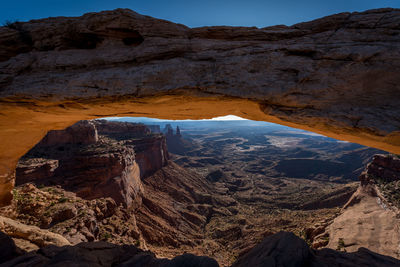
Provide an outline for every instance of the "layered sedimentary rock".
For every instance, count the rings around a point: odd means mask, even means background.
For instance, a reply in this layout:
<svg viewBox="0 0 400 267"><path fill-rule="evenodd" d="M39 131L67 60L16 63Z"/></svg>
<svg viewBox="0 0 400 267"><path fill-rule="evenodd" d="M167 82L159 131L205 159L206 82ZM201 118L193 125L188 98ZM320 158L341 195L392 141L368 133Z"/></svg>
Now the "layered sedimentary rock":
<svg viewBox="0 0 400 267"><path fill-rule="evenodd" d="M59 146L71 144L80 145L88 145L96 143L98 140L97 130L93 123L89 121L79 121L79 122L63 130L55 130L49 131L46 135L37 145L39 147L44 147Z"/></svg>
<svg viewBox="0 0 400 267"><path fill-rule="evenodd" d="M357 142L396 153L400 152L399 122L400 46L400 11L396 9L382 9L350 13L342 13L291 26L278 26L262 28L234 27L211 27L193 28L141 15L126 9L87 14L76 18L61 17L14 23L0 29L0 103L1 107L0 128L0 178L0 202L5 203L11 198L9 192L13 185L13 171L19 157L23 155L51 129L62 129L81 119L122 115L172 118L203 118L229 114L233 114L253 119L270 121L313 131L344 140Z"/></svg>
<svg viewBox="0 0 400 267"><path fill-rule="evenodd" d="M134 147L135 155L135 160L138 164L140 169L140 177L142 178L152 174L166 165L169 158L168 152L166 144L165 136L152 132L147 126L139 124L135 124L127 122L115 122L103 120L95 120L96 127L101 135L104 135L117 140L125 140L124 146L125 145L129 147Z"/></svg>
<svg viewBox="0 0 400 267"><path fill-rule="evenodd" d="M140 206L143 189L141 179L153 173L167 164L168 154L166 147L165 137L159 134L152 134L146 126L138 124L100 121L82 121L64 130L50 131L41 142L34 147L19 163L16 172L16 185L28 182L32 182L38 185L44 184L49 185L60 185L66 190L76 192L78 196L88 199L92 199L104 197L112 197L118 204L122 203L127 206Z"/></svg>
<svg viewBox="0 0 400 267"><path fill-rule="evenodd" d="M372 162L369 163L364 171L360 177L361 185L366 186L370 184L379 183L388 183L398 181L400 180L400 158L397 156L389 154L387 155L381 155L379 154L374 156Z"/></svg>
<svg viewBox="0 0 400 267"><path fill-rule="evenodd" d="M390 154L384 155L379 154L374 156L372 161L368 165L359 177L361 183L359 187L344 207L341 214L327 227L326 232L321 234L317 239L316 243L326 240L325 244L329 248L350 252L354 252L363 247L367 248L375 252L400 259L400 253L398 244L400 243L400 222L399 218L400 198L399 190L400 186L400 161L398 157Z"/></svg>

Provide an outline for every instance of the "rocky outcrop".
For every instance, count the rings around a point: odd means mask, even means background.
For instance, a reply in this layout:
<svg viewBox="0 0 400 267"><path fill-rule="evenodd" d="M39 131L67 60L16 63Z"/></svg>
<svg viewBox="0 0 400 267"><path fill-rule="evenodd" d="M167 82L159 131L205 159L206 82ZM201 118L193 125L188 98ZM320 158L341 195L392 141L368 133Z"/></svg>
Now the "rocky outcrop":
<svg viewBox="0 0 400 267"><path fill-rule="evenodd" d="M326 232L321 234L315 238L313 246L325 246L329 248L350 252L354 252L358 250L363 246L375 252L400 259L400 253L398 245L400 242L400 230L399 210L400 204L398 191L400 179L400 169L399 160L397 156L389 154L385 155L378 154L374 156L372 160L359 177L361 183L357 190L344 206L340 215L334 219L332 223L326 228Z"/></svg>
<svg viewBox="0 0 400 267"><path fill-rule="evenodd" d="M152 133L161 133L161 130L159 125L146 125L147 129L148 127Z"/></svg>
<svg viewBox="0 0 400 267"><path fill-rule="evenodd" d="M177 154L180 155L184 155L190 150L193 148L193 144L189 141L183 138L182 137L179 126L176 127L176 129L175 134L171 125L167 124L164 129L163 131L166 137L166 141L168 149L171 153Z"/></svg>
<svg viewBox="0 0 400 267"><path fill-rule="evenodd" d="M4 233L0 231L0 264L1 264L14 258L22 254L23 254L16 246L14 242L11 237Z"/></svg>
<svg viewBox="0 0 400 267"><path fill-rule="evenodd" d="M132 245L117 245L104 242L93 242L89 243L81 243L75 246L62 246L64 247L49 246L41 249L36 252L32 252L13 259L2 264L3 267L13 266L47 266L51 265L62 266L94 266L98 267L103 266L120 266L166 267L192 266L195 267L219 267L218 263L211 258L186 254L170 259L157 259L153 253L139 249Z"/></svg>
<svg viewBox="0 0 400 267"><path fill-rule="evenodd" d="M206 237L204 229L213 213L222 212L223 206L231 205L225 201L229 196L217 196L206 179L194 172L189 171L171 162L142 181L144 192L142 196L142 204L134 209L116 205L115 201L110 198L101 198L90 200L86 200L79 197L74 193L63 190L60 186L42 186L38 188L31 184L24 184L13 189L14 198L11 206L0 208L0 215L9 217L25 225L32 225L63 236L73 245L83 242L94 241L105 241L116 244L134 244L139 247L149 249L161 257L170 257L179 255L184 251L191 251L201 255L209 255L201 245ZM40 244L22 244L19 240L15 240L17 246L27 251L36 250L44 246Z"/></svg>
<svg viewBox="0 0 400 267"><path fill-rule="evenodd" d="M0 215L11 219L18 222L19 228L31 228L36 231L40 226L42 232L48 233L51 232L59 236L61 236L73 245L83 242L96 241L101 240L119 244L133 244L140 243L140 233L136 223L135 213L131 210L117 205L113 199L109 198L102 198L90 200L86 200L76 196L77 194L63 190L59 187L44 187L38 188L31 184L26 184L16 187L13 192L14 196L11 206L5 207L0 209ZM18 247L26 251L36 250L48 244L45 242L31 242L33 238L27 239L28 235L14 234L14 230L8 226L3 231L12 236ZM0 230L3 229L0 223ZM37 235L38 240L41 235Z"/></svg>
<svg viewBox="0 0 400 267"><path fill-rule="evenodd" d="M216 202L209 185L203 177L194 172L189 171L171 162L167 166L158 171L144 180L144 186L146 194L143 198L143 204L136 216L138 226L148 244L161 252L163 248L174 247L183 249L195 247L200 244L204 238L204 229L208 220L214 211L213 204Z"/></svg>
<svg viewBox="0 0 400 267"><path fill-rule="evenodd" d="M6 217L0 216L0 230L10 236L14 238L21 239L25 240L38 246L39 247L50 245L62 246L66 245L70 245L70 242L62 236L58 234L45 230L38 228L40 227L34 226L26 225Z"/></svg>
<svg viewBox="0 0 400 267"><path fill-rule="evenodd" d="M361 185L366 186L372 183L388 183L400 180L400 160L399 156L394 155L390 154L384 155L379 154L374 156L372 162L369 163L364 171L360 177Z"/></svg>
<svg viewBox="0 0 400 267"><path fill-rule="evenodd" d="M400 261L390 257L380 255L363 248L359 249L357 252L349 253L340 252L330 249L314 250L309 248L303 240L291 233L285 232L281 232L274 235L269 236L261 243L239 258L231 267L252 266L256 267L267 266L286 266L284 267L310 266L314 267L321 266L377 266L398 266Z"/></svg>
<svg viewBox="0 0 400 267"><path fill-rule="evenodd" d="M107 136L114 139L121 140L129 138L142 138L143 136L150 135L151 132L149 128L143 124L134 123L126 122L117 122L105 120L96 120L92 122L95 126L99 134Z"/></svg>
<svg viewBox="0 0 400 267"><path fill-rule="evenodd" d="M159 135L155 137L149 137L138 140L131 140L126 143L133 145L135 149L136 160L140 168L140 174L142 178L149 176L155 172L168 164L169 155L168 153L165 136Z"/></svg>
<svg viewBox="0 0 400 267"><path fill-rule="evenodd" d="M36 159L30 160L26 162L21 161L17 166L16 173L16 177L18 177L18 181L16 181L17 185L32 182L39 181L43 179L49 178L55 175L55 171L59 166L59 160L46 159L42 158L38 158Z"/></svg>
<svg viewBox="0 0 400 267"><path fill-rule="evenodd" d="M41 249L36 252L32 252L15 258L11 260L4 262L2 266L31 266L33 263L35 266L60 265L69 265L84 264L90 266L145 266L172 267L177 266L210 267L219 266L216 261L208 257L185 254L176 257L170 260L166 259L157 259L153 253L139 249L132 245L117 245L104 242L94 242L90 243L81 243L75 246L65 246L61 247L53 246L48 246ZM285 232L281 232L274 235L269 236L261 243L239 258L231 267L248 266L260 267L263 266L310 266L314 267L321 266L379 266L392 267L400 265L400 261L390 257L380 255L363 248L353 253L344 253L329 249L316 250L310 249L304 241L291 233Z"/></svg>
<svg viewBox="0 0 400 267"><path fill-rule="evenodd" d="M122 203L127 206L140 206L143 189L141 179L150 175L168 163L168 153L164 136L159 134L152 134L146 126L138 124L100 120L101 121L82 121L64 130L52 131L21 160L18 165L16 172L16 185L32 182L38 185L44 184L49 185L60 185L66 190L74 192L82 198L91 199L106 197L112 197L118 204Z"/></svg>
<svg viewBox="0 0 400 267"><path fill-rule="evenodd" d="M80 121L75 124L63 130L55 130L49 131L46 135L36 146L39 147L61 146L66 145L88 145L96 143L98 140L97 130L92 121Z"/></svg>
<svg viewBox="0 0 400 267"><path fill-rule="evenodd" d="M2 113L0 120L0 143L1 202L9 202L13 179L13 171L18 159L37 143L48 130L64 128L81 119L123 115L175 118L201 118L232 114L258 120L275 122L321 133L331 137L360 143L396 153L400 153L399 96L400 13L399 9L381 9L350 13L342 13L291 26L279 26L262 28L230 27L205 27L191 29L185 26L141 15L125 8L97 13L91 13L75 18L59 17L11 24L0 28L0 102Z"/></svg>

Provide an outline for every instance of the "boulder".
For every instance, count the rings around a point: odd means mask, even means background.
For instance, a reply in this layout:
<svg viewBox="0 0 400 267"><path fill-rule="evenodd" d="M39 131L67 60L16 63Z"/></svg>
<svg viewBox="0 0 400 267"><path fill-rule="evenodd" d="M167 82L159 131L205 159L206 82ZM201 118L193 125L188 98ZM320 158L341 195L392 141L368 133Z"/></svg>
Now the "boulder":
<svg viewBox="0 0 400 267"><path fill-rule="evenodd" d="M11 237L0 231L0 264L1 264L14 258L20 255L21 251L17 248L14 242Z"/></svg>
<svg viewBox="0 0 400 267"><path fill-rule="evenodd" d="M58 234L53 233L49 231L38 228L40 227L26 225L18 222L6 217L0 216L0 230L7 234L8 236L23 239L35 244L40 247L50 245L54 245L61 246L68 245L71 243L62 236Z"/></svg>
<svg viewBox="0 0 400 267"><path fill-rule="evenodd" d="M360 266L374 266L379 267L383 266L392 267L399 266L400 260L387 256L380 255L364 248L360 248L358 251L351 253L340 252L332 249L326 249L316 250L309 248L305 241L292 233L286 232L280 232L266 237L263 241L248 252L240 257L231 267L242 267L283 266L287 267L308 266L312 267L327 266L341 266L345 267Z"/></svg>
<svg viewBox="0 0 400 267"><path fill-rule="evenodd" d="M10 261L5 262L2 266L6 267L11 266L65 266L90 266L101 267L105 266L156 267L181 267L185 266L202 267L219 267L218 263L214 260L210 258L202 256L197 256L190 254L186 254L176 257L171 260L165 259L157 259L153 253L139 249L132 245L116 245L104 242L93 242L89 243L81 243L75 246L66 246L62 247L50 246L43 248L36 252L30 253L16 258Z"/></svg>

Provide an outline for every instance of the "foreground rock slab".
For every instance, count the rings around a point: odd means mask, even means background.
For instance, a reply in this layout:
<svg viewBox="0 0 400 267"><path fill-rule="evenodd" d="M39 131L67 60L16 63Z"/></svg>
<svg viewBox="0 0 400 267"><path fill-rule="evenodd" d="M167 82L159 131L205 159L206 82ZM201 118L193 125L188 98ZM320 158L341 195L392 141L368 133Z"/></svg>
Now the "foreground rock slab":
<svg viewBox="0 0 400 267"><path fill-rule="evenodd" d="M355 252L361 247L365 247L379 253L397 258L400 258L400 254L399 245L400 241L399 198L397 185L400 183L400 158L393 155L378 155L374 156L372 160L360 176L361 185L344 207L341 215L337 217L327 229L329 236L328 248L343 250L349 252Z"/></svg>
<svg viewBox="0 0 400 267"><path fill-rule="evenodd" d="M141 15L125 8L97 13L91 13L75 18L59 17L12 24L0 28L0 166L0 204L9 202L14 179L13 174L18 159L43 137L48 130L65 128L78 120L109 116L141 116L171 118L208 118L221 115L232 114L252 119L275 122L312 131L343 140L356 142L400 154L400 124L399 120L400 84L400 9L380 9L357 13L342 13L291 26L277 26L264 28L228 27L207 27L191 29L185 26Z"/></svg>
<svg viewBox="0 0 400 267"><path fill-rule="evenodd" d="M185 254L176 257L171 260L165 259L157 259L152 253L141 250L131 245L124 245L120 246L103 242L93 242L91 243L81 243L75 246L64 246L62 247L50 246L43 248L35 252L28 253L5 262L0 266L63 266L67 265L90 266L138 266L145 267L149 266L170 267L186 266L197 267L210 267L219 266L216 261L208 257ZM329 249L315 250L310 249L303 240L291 233L285 232L281 232L268 237L261 243L239 258L231 267L242 267L281 266L285 267L310 266L314 267L321 266L388 266L399 266L400 261L390 257L377 254L363 248L353 253L349 253L341 252Z"/></svg>
<svg viewBox="0 0 400 267"><path fill-rule="evenodd" d="M374 266L379 267L388 266L399 266L400 261L393 258L375 253L364 248L360 248L357 252L349 253L341 252L330 249L314 250L309 248L303 240L291 233L285 232L281 232L265 238L263 242L258 245L241 257L231 267L244 267L251 266L255 267L268 266L283 266L287 267L308 266L316 267L327 266Z"/></svg>
<svg viewBox="0 0 400 267"><path fill-rule="evenodd" d="M81 243L75 246L66 246L62 247L50 246L41 249L36 252L29 253L6 262L1 265L2 267L11 266L96 266L107 266L154 267L175 267L182 266L205 267L219 267L218 263L211 258L189 254L185 254L177 257L171 260L165 259L157 259L154 254L150 252L146 252L131 245L120 246L104 242L94 242L90 243Z"/></svg>
<svg viewBox="0 0 400 267"><path fill-rule="evenodd" d="M0 230L7 234L9 236L20 239L25 240L38 246L54 245L61 246L66 245L70 245L70 242L61 235L45 230L38 228L40 227L34 226L26 225L6 217L0 216Z"/></svg>

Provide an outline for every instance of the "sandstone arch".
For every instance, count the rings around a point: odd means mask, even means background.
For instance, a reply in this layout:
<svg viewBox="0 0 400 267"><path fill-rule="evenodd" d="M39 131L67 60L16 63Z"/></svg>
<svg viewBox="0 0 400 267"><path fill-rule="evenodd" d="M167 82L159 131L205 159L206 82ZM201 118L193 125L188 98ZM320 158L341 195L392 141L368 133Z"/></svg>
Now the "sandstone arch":
<svg viewBox="0 0 400 267"><path fill-rule="evenodd" d="M126 9L118 10L87 14L77 18L52 18L12 24L0 29L0 203L5 204L11 198L9 193L13 186L13 170L18 159L45 135L47 130L65 128L78 120L109 116L144 116L166 118L208 118L220 115L232 114L252 119L269 121L321 133L334 138L355 142L400 154L400 9L382 9L356 13L343 13L291 26L277 26L264 28L228 27L213 27L193 28L141 15Z"/></svg>

